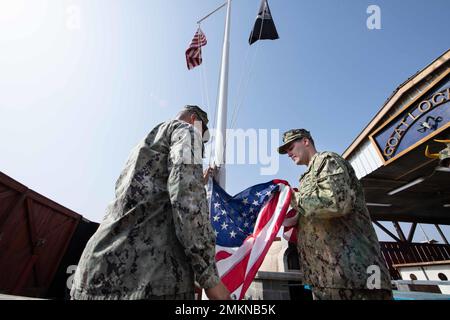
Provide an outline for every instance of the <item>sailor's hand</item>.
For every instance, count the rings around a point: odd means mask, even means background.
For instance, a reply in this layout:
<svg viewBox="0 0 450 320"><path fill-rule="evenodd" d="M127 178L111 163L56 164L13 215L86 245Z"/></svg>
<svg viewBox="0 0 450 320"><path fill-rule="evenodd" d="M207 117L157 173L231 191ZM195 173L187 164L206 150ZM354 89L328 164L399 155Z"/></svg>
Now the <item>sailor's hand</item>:
<svg viewBox="0 0 450 320"><path fill-rule="evenodd" d="M304 210L300 208L300 193L299 193L297 188L291 188L292 194L290 206L299 213L300 216Z"/></svg>
<svg viewBox="0 0 450 320"><path fill-rule="evenodd" d="M208 180L211 175L213 178L216 172L216 168L210 167L204 171L203 176L203 181L205 185L208 183Z"/></svg>
<svg viewBox="0 0 450 320"><path fill-rule="evenodd" d="M207 294L208 299L213 300L231 300L230 293L223 283L220 281L217 285L211 288L205 290L206 296Z"/></svg>

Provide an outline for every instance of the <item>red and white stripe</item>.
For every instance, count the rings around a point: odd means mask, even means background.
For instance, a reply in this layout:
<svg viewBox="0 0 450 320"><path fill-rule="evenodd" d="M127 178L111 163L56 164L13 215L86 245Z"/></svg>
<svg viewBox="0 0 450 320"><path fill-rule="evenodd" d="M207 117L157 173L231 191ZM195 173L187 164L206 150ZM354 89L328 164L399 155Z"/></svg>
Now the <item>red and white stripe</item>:
<svg viewBox="0 0 450 320"><path fill-rule="evenodd" d="M189 70L201 64L202 63L201 48L203 46L207 44L207 40L206 37L200 28L199 28L194 36L194 37L191 42L188 49L186 51L186 58L187 66Z"/></svg>
<svg viewBox="0 0 450 320"><path fill-rule="evenodd" d="M282 226L289 208L292 194L290 187L285 181L279 180L274 181L279 187L279 192L276 193L261 210L256 221L253 234L247 237L239 248L229 248L216 245L216 259L218 271L223 283L224 283L235 299L242 299L254 278L279 230Z"/></svg>
<svg viewBox="0 0 450 320"><path fill-rule="evenodd" d="M290 208L283 223L284 228L283 233L283 238L288 241L295 244L297 243L297 230L298 232L297 224L299 216L298 212L294 209Z"/></svg>

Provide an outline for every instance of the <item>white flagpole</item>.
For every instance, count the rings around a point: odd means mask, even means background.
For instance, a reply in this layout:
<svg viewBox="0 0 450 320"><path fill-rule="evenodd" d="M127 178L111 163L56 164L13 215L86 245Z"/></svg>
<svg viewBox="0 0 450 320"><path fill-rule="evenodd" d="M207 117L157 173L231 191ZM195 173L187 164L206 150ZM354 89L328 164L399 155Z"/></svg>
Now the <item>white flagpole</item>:
<svg viewBox="0 0 450 320"><path fill-rule="evenodd" d="M229 40L230 26L231 0L227 0L227 12L226 16L224 40L223 44L219 91L218 108L218 113L215 142L215 164L219 169L216 176L216 179L220 186L225 189L226 181L226 171L225 167L226 159L226 138L227 116L228 85L229 55Z"/></svg>

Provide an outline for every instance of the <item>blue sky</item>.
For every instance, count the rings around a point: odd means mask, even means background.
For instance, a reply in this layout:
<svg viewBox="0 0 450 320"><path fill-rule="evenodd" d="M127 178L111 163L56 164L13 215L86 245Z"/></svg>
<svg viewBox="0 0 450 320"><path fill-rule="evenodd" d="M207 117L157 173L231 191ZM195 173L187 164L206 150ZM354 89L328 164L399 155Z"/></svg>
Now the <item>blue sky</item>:
<svg viewBox="0 0 450 320"><path fill-rule="evenodd" d="M221 4L223 0L168 1L120 0L0 0L0 124L1 147L0 170L38 192L94 221L101 221L107 204L113 199L115 183L131 149L157 124L173 117L184 104L199 104L209 111L212 122L214 115L225 10L221 10L201 24L209 42L203 51L204 65L189 72L185 65L184 53L195 32L197 20ZM450 3L446 0L417 1L312 0L270 1L270 7L281 39L274 41L260 41L249 47L247 42L259 4L259 0L234 0L233 4L231 32L229 106L230 116L237 103L242 102L235 127L245 129L277 129L281 132L293 128L308 128L313 135L319 150L330 150L342 153L376 113L395 88L449 48L448 36ZM260 175L261 164L229 165L227 190L233 194L251 185L280 177L295 185L304 168L293 165L289 159L281 157L279 172L270 176ZM368 5L378 5L381 10L381 30L369 30L366 25ZM277 145L269 145L273 153Z"/></svg>

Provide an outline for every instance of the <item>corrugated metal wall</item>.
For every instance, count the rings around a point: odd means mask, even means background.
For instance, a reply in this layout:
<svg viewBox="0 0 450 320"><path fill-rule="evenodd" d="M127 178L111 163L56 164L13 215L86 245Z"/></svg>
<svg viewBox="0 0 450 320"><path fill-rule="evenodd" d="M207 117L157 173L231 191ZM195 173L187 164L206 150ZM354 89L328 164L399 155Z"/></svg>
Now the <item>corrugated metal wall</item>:
<svg viewBox="0 0 450 320"><path fill-rule="evenodd" d="M374 171L383 165L382 161L375 148L368 138L361 146L356 149L348 159L355 171L357 178L360 179Z"/></svg>

